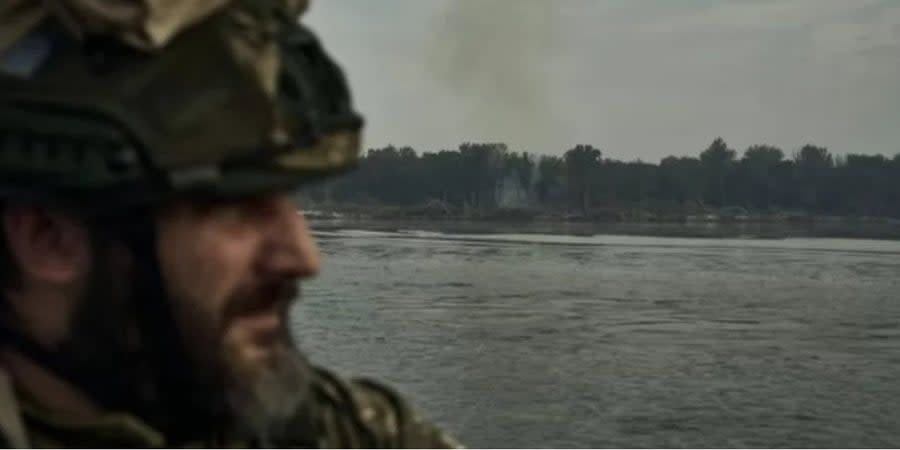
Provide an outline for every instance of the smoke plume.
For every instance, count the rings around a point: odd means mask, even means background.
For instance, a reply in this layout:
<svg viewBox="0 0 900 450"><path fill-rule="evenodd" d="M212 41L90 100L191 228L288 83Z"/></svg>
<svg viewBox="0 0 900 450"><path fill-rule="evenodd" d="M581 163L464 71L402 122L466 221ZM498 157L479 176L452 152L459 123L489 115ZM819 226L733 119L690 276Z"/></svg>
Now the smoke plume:
<svg viewBox="0 0 900 450"><path fill-rule="evenodd" d="M462 123L456 125L476 134L481 140L508 142L516 149L538 151L550 143L545 136L560 134L544 131L559 127L551 100L547 94L550 90L548 74L554 70L554 62L558 48L558 14L551 0L455 0L448 3L446 11L440 16L430 46L428 66L438 83L451 91L465 105L467 113Z"/></svg>

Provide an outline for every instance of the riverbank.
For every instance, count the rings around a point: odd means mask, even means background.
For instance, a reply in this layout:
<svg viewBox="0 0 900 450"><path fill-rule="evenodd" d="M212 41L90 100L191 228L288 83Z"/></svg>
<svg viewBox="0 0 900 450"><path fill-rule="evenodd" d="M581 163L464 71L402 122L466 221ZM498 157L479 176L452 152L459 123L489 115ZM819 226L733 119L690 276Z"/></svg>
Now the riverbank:
<svg viewBox="0 0 900 450"><path fill-rule="evenodd" d="M658 210L634 208L596 208L585 213L560 210L529 208L459 209L438 201L418 206L400 206L341 204L304 204L304 210L307 217L328 219L347 218L367 220L434 220L438 221L561 222L618 223L789 223L838 223L847 224L874 223L900 225L900 218L863 216L819 215L803 211L789 211L757 212L738 207L714 208L693 208Z"/></svg>
<svg viewBox="0 0 900 450"><path fill-rule="evenodd" d="M842 221L774 222L752 221L730 222L641 222L633 221L615 222L551 219L514 220L446 218L381 218L350 216L326 216L313 214L308 219L314 229L321 231L352 229L387 232L415 231L474 234L555 234L585 236L608 234L619 235L673 237L768 239L804 238L840 238L863 239L900 240L900 223L888 221Z"/></svg>

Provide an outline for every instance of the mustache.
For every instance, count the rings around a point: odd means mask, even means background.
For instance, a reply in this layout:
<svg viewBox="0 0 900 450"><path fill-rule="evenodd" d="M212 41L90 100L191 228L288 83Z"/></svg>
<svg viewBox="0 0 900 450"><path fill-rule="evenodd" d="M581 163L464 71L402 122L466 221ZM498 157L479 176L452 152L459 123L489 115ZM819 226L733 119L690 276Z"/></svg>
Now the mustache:
<svg viewBox="0 0 900 450"><path fill-rule="evenodd" d="M299 283L293 279L268 280L233 296L226 303L224 314L226 319L252 314L278 305L280 309L285 310L295 301L299 299L300 293Z"/></svg>

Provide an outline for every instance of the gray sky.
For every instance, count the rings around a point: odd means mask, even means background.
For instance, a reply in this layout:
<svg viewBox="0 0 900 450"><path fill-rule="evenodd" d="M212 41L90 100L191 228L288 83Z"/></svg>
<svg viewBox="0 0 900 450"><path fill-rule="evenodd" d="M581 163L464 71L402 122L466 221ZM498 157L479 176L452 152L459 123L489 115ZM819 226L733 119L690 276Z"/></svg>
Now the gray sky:
<svg viewBox="0 0 900 450"><path fill-rule="evenodd" d="M656 161L669 154L696 155L719 135L740 152L751 144L769 143L791 152L808 141L829 147L835 153L882 153L890 156L900 152L900 0L315 0L307 19L348 73L359 109L367 116L366 146L409 145L421 151L456 148L463 141L503 141L515 150L558 154L578 143L592 144L616 159Z"/></svg>

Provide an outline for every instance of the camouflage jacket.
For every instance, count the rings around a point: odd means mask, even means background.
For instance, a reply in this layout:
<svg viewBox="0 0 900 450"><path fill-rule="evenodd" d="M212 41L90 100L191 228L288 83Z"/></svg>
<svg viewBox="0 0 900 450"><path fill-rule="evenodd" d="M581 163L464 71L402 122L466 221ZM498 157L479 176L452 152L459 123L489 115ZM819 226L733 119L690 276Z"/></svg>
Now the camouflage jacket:
<svg viewBox="0 0 900 450"><path fill-rule="evenodd" d="M345 381L327 371L319 369L314 384L313 416L302 421L290 436L283 440L269 443L277 447L310 448L459 448L459 444L433 424L416 413L406 401L393 391L379 384L366 380ZM101 448L132 447L153 448L179 446L198 448L237 448L256 447L254 443L228 440L220 437L210 437L207 441L179 444L167 442L166 437L135 417L127 414L110 414L90 421L74 417L65 417L40 409L16 394L6 375L0 370L0 443L5 447L64 448Z"/></svg>

